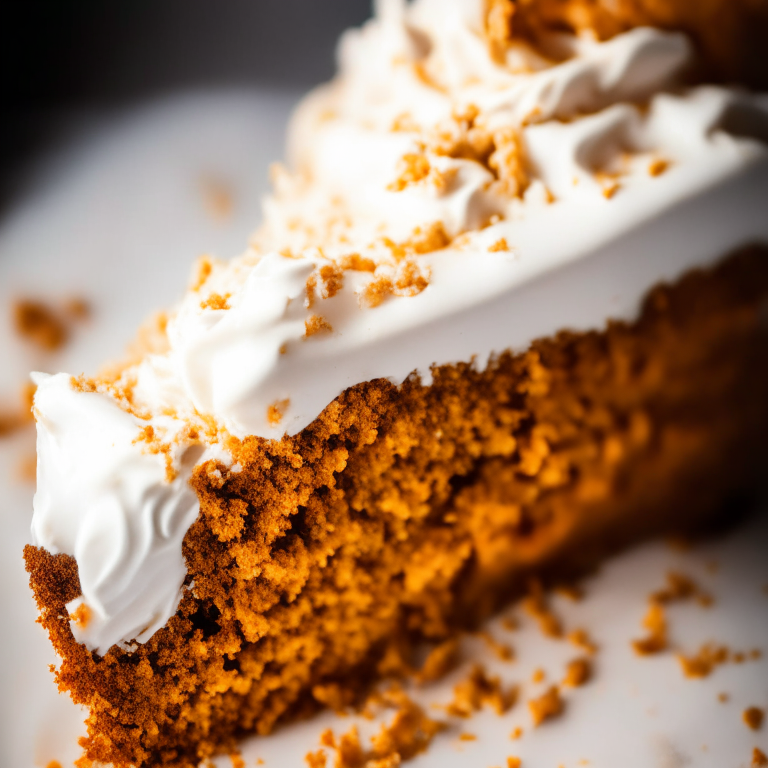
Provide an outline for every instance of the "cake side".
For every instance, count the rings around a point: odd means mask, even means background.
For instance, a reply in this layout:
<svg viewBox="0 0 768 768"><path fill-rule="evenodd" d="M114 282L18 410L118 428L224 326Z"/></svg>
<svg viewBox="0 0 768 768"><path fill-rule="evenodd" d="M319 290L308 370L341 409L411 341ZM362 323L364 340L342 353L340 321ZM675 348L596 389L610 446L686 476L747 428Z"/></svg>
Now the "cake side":
<svg viewBox="0 0 768 768"><path fill-rule="evenodd" d="M466 364L437 368L429 388L412 378L398 388L380 379L349 388L300 434L277 441L251 437L229 444L243 470L234 473L211 461L197 468L192 479L202 512L183 540L188 586L175 617L131 654L115 646L101 657L75 641L65 605L79 593L75 560L28 546L25 555L42 620L62 661L56 674L59 685L89 709L88 757L119 766L194 765L250 731L267 732L280 720L326 704L342 704L351 680L362 684L387 671L403 673L409 645L422 639L439 639L486 616L534 570L588 563L638 537L711 519L732 494L753 490L766 452L768 361L767 357L768 249L758 246L731 257L716 269L691 273L673 287L659 287L649 295L637 323L611 323L604 332L566 333L534 343L525 354L503 354L481 373Z"/></svg>

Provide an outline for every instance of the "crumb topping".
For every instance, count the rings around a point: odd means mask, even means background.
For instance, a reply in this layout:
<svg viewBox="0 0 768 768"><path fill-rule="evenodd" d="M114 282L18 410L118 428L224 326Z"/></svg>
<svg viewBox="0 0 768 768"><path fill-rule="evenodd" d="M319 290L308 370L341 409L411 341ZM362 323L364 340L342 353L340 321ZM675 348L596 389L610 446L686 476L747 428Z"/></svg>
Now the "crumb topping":
<svg viewBox="0 0 768 768"><path fill-rule="evenodd" d="M538 727L547 720L554 718L560 715L564 709L564 705L558 686L551 686L546 692L539 697L528 701L528 705L531 715L534 727Z"/></svg>
<svg viewBox="0 0 768 768"><path fill-rule="evenodd" d="M220 310L226 310L230 309L230 305L228 304L228 300L232 295L229 293L223 294L215 293L211 293L207 298L200 303L200 307L203 309Z"/></svg>
<svg viewBox="0 0 768 768"><path fill-rule="evenodd" d="M491 707L498 715L502 715L510 709L517 699L518 692L516 687L512 686L505 689L497 676L489 677L481 664L474 664L466 679L454 686L454 696L446 711L451 715L463 718L467 718L487 706Z"/></svg>
<svg viewBox="0 0 768 768"><path fill-rule="evenodd" d="M659 653L667 649L668 645L668 628L665 613L661 604L657 603L652 603L649 608L643 621L644 628L648 630L648 635L642 639L632 641L632 645L636 653L640 655L650 655Z"/></svg>
<svg viewBox="0 0 768 768"><path fill-rule="evenodd" d="M582 657L573 660L569 662L566 668L566 674L562 682L562 686L573 687L579 687L587 683L591 677L592 669L592 662L587 658Z"/></svg>
<svg viewBox="0 0 768 768"><path fill-rule="evenodd" d="M273 402L267 409L267 420L270 426L276 426L280 424L284 414L290 406L290 399L284 399Z"/></svg>
<svg viewBox="0 0 768 768"><path fill-rule="evenodd" d="M759 768L764 766L768 766L768 756L759 749L760 748L754 747L752 755L751 768Z"/></svg>
<svg viewBox="0 0 768 768"><path fill-rule="evenodd" d="M760 708L753 706L744 710L742 717L745 724L752 730L758 730L761 728L764 718L764 711Z"/></svg>
<svg viewBox="0 0 768 768"><path fill-rule="evenodd" d="M330 333L334 331L330 323L321 316L317 315L312 315L309 319L305 321L305 338L309 338L319 333Z"/></svg>
<svg viewBox="0 0 768 768"><path fill-rule="evenodd" d="M13 306L13 317L16 330L20 337L47 352L54 352L63 347L69 339L70 331L61 314L48 304L38 300L28 299L18 299Z"/></svg>

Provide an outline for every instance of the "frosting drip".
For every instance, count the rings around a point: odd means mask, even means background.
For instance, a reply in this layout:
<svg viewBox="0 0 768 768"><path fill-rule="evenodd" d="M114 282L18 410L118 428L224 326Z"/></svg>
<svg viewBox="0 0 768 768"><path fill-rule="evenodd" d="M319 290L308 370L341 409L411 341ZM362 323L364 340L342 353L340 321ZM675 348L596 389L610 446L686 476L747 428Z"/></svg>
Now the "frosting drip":
<svg viewBox="0 0 768 768"><path fill-rule="evenodd" d="M39 479L33 526L35 544L76 557L84 595L72 604L74 636L102 655L114 643L144 642L174 614L186 576L180 543L199 511L187 480L194 466L212 458L231 466L224 446L227 435L275 438L300 431L349 385L384 376L399 384L415 370L428 384L432 366L474 358L478 367L502 349L522 349L534 338L567 328L600 328L608 317L632 317L645 290L750 240L768 240L768 223L760 206L768 186L768 100L723 87L684 88L680 79L692 56L685 37L641 27L604 43L555 34L538 50L512 38L500 46L490 39L480 0L418 0L411 4L381 1L375 20L341 38L338 79L307 97L294 118L290 145L294 171L276 170L274 194L264 203L264 224L244 255L228 263L207 260L167 324L167 349L126 368L118 380L76 385L67 375L37 376Z"/></svg>

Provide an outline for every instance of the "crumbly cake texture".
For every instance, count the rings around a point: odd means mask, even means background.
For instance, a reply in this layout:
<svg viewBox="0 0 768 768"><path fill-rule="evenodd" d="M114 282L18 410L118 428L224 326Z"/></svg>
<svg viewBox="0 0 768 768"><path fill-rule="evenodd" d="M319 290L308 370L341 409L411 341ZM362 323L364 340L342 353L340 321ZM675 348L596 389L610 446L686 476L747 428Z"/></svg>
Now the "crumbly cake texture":
<svg viewBox="0 0 768 768"><path fill-rule="evenodd" d="M707 75L746 82L756 87L764 87L768 81L768 65L762 52L768 38L768 5L761 0L488 0L488 33L502 41L509 32L535 38L544 30L559 29L596 34L599 39L607 39L634 27L647 26L687 32L695 41L708 70Z"/></svg>
<svg viewBox="0 0 768 768"><path fill-rule="evenodd" d="M443 640L489 615L535 573L550 568L580 568L642 536L701 523L715 516L727 501L754 488L766 455L765 435L768 424L768 247L753 247L732 256L712 270L691 272L672 287L659 286L649 294L636 323L611 322L604 332L570 333L537 341L524 354L503 354L481 373L468 363L437 368L428 388L413 377L398 388L383 379L362 383L343 392L302 433L276 441L251 437L230 446L243 469L237 475L211 461L197 468L192 479L202 510L183 542L188 585L176 615L146 643L129 653L115 646L101 658L74 641L65 604L80 594L76 560L29 546L24 553L42 622L63 662L55 672L59 687L90 710L84 748L89 759L118 766L194 766L210 754L233 749L238 736L269 732L281 721L326 705L342 707L354 698L355 689L385 674L403 674L414 642Z"/></svg>

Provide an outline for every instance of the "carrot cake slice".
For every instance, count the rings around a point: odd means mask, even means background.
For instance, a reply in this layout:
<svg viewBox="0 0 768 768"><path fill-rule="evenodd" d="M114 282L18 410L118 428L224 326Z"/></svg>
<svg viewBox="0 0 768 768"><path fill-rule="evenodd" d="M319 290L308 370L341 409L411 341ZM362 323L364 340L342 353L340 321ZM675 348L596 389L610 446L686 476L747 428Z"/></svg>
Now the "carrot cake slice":
<svg viewBox="0 0 768 768"><path fill-rule="evenodd" d="M26 562L43 624L61 658L56 682L88 709L87 758L117 766L194 766L251 732L267 733L284 719L345 701L350 689L395 668L415 642L440 639L491 614L532 572L583 565L643 536L709 521L731 499L753 491L766 458L768 418L768 98L735 88L701 84L702 71L743 71L735 56L747 13L739 2L712 2L733 21L719 42L690 2L669 2L663 19L652 14L658 3L623 3L398 0L380 3L374 20L341 38L338 77L306 98L292 122L290 170L277 167L262 226L243 255L229 262L202 258L180 304L143 333L140 353L96 378L37 374L38 486Z"/></svg>

